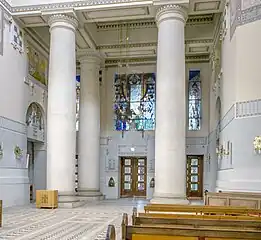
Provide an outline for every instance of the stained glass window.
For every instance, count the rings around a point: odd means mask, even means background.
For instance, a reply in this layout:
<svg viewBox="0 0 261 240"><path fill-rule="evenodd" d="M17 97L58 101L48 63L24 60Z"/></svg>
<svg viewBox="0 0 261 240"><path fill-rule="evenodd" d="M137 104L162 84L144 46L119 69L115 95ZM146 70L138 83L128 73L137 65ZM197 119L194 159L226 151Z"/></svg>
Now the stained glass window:
<svg viewBox="0 0 261 240"><path fill-rule="evenodd" d="M188 108L189 126L189 130L200 130L201 126L201 106L202 98L201 89L200 70L190 70L189 73L188 92Z"/></svg>
<svg viewBox="0 0 261 240"><path fill-rule="evenodd" d="M114 104L115 120L115 129L120 131L129 130L154 130L155 126L155 73L144 73L142 74L115 74L114 82L115 94Z"/></svg>

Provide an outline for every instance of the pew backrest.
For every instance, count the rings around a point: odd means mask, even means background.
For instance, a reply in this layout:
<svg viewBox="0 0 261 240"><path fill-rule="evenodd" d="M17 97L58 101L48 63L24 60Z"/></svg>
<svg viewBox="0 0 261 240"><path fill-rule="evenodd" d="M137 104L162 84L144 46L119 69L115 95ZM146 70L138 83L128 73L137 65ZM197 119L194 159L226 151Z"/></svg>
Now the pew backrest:
<svg viewBox="0 0 261 240"><path fill-rule="evenodd" d="M242 219L220 218L208 218L201 216L198 215L196 219L194 216L194 218L189 215L186 216L186 215L181 218L171 218L163 217L162 215L158 216L156 214L152 216L148 215L139 216L135 218L135 223L134 221L133 225L164 225L181 226L204 227L215 227L229 229L252 229L261 230L261 219L259 218Z"/></svg>
<svg viewBox="0 0 261 240"><path fill-rule="evenodd" d="M108 225L106 236L105 240L116 240L116 236L115 227L114 225Z"/></svg>
<svg viewBox="0 0 261 240"><path fill-rule="evenodd" d="M233 215L255 215L260 216L261 214L261 210L259 209L250 208L242 207L220 206L215 206L193 205L180 205L158 204L149 204L145 206L144 207L145 213L156 212L177 213L190 214L192 213L201 215L204 214L212 214Z"/></svg>
<svg viewBox="0 0 261 240"><path fill-rule="evenodd" d="M178 236L182 239L190 240L194 239L203 240L210 238L214 239L220 239L224 238L233 240L240 239L254 240L261 239L261 231L257 230L245 229L241 229L231 230L233 229L205 228L197 227L197 228L185 226L155 225L131 226L127 225L125 228L126 235L121 239L124 240L167 240L173 240L175 236L179 240Z"/></svg>
<svg viewBox="0 0 261 240"><path fill-rule="evenodd" d="M218 206L242 206L252 208L261 209L261 193L241 192L206 192L205 195L204 199L205 205Z"/></svg>

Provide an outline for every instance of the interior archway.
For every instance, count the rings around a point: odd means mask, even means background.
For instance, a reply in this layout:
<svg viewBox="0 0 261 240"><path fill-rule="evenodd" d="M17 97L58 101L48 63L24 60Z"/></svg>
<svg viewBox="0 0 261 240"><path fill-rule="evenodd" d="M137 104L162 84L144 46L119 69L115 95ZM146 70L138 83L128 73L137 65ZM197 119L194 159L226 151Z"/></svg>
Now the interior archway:
<svg viewBox="0 0 261 240"><path fill-rule="evenodd" d="M46 152L44 147L45 137L45 118L44 111L40 104L36 103L37 102L32 102L28 107L26 114L27 136L27 153L26 158L28 171L28 175L30 187L30 201L33 202L35 201L35 191L39 189L45 189L46 181Z"/></svg>

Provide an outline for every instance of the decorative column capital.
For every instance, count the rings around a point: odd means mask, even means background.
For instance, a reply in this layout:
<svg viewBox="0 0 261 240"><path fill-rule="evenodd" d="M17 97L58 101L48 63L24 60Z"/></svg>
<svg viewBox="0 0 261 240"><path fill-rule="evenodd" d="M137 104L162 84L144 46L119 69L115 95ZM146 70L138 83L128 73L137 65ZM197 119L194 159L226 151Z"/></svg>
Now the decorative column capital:
<svg viewBox="0 0 261 240"><path fill-rule="evenodd" d="M73 31L75 31L78 26L78 21L75 17L64 14L54 14L50 16L48 20L48 24L50 27L50 31L54 28L56 27L67 28Z"/></svg>
<svg viewBox="0 0 261 240"><path fill-rule="evenodd" d="M171 19L175 19L181 21L185 23L187 19L187 9L183 6L176 4L167 4L169 5L164 5L160 7L157 11L156 16L156 21L158 26L162 21L163 21Z"/></svg>
<svg viewBox="0 0 261 240"><path fill-rule="evenodd" d="M78 59L81 65L86 64L94 64L99 65L101 64L103 59L100 53L97 51L90 49L85 49L87 50L82 50L78 52L77 53Z"/></svg>

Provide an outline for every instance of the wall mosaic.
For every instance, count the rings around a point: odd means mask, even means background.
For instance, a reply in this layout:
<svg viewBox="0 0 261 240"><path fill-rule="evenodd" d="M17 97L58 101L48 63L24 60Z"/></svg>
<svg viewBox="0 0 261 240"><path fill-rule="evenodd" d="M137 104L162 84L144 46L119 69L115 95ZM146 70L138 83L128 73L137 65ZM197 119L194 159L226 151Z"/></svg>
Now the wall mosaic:
<svg viewBox="0 0 261 240"><path fill-rule="evenodd" d="M29 44L27 48L28 62L28 71L29 75L33 77L36 80L45 85L47 85L48 81L48 60L38 51L31 45Z"/></svg>

